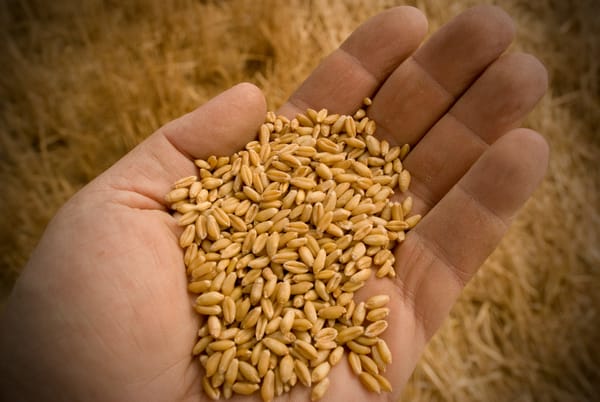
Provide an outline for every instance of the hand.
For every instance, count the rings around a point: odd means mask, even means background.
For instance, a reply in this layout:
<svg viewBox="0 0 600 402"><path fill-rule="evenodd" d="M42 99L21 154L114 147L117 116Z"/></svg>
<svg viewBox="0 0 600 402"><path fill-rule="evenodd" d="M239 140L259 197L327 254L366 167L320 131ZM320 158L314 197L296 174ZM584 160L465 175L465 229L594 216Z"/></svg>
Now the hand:
<svg viewBox="0 0 600 402"><path fill-rule="evenodd" d="M377 134L395 144L410 143L414 149L404 162L413 176L411 188L415 211L425 216L397 250L397 280L372 280L359 296L382 292L392 295L390 325L385 336L395 359L386 373L395 391L378 397L363 390L345 362L334 367L325 400L397 400L426 343L447 316L461 290L498 243L511 220L544 175L549 150L541 135L518 126L546 90L546 71L534 57L523 54L502 54L513 40L514 28L510 18L499 9L485 6L469 10L445 26L417 50L427 30L425 18L414 8L400 7L386 11L365 23L317 68L278 112L290 116L309 107L340 113L353 112L366 95L374 99L368 114L379 123ZM163 199L175 179L196 173L192 159L215 154L231 154L252 139L265 114L265 102L259 90L246 83L228 90L196 110L164 126L74 196L53 219L19 279L2 317L0 376L6 399L113 401L149 400L154 401L207 400L200 387L201 367L191 355L199 323L186 288L183 254L178 245L179 228L166 210ZM292 400L308 400L307 389L298 385L291 394Z"/></svg>

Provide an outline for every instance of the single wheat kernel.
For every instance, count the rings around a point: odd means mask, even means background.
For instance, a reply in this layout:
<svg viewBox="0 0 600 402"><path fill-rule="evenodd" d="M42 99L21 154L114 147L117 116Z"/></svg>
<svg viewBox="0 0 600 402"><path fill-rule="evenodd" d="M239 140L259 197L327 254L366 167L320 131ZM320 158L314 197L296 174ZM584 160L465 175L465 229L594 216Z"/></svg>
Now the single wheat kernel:
<svg viewBox="0 0 600 402"><path fill-rule="evenodd" d="M287 346L283 343L277 340L271 336L268 337L263 339L262 341L264 345L268 348L274 353L279 356L283 356L288 354L289 352Z"/></svg>
<svg viewBox="0 0 600 402"><path fill-rule="evenodd" d="M180 237L179 244L181 248L186 248L192 245L195 237L196 232L195 231L195 225L191 224L186 227L186 228L183 232Z"/></svg>
<svg viewBox="0 0 600 402"><path fill-rule="evenodd" d="M362 345L354 341L349 341L345 344L350 350L358 354L369 354L371 350L368 346Z"/></svg>
<svg viewBox="0 0 600 402"><path fill-rule="evenodd" d="M211 377L212 376L217 372L221 357L222 357L222 352L216 352L208 357L205 368L207 377Z"/></svg>
<svg viewBox="0 0 600 402"><path fill-rule="evenodd" d="M240 330L239 328L233 327L229 327L231 328L227 328L220 333L219 339L222 340L230 340L234 339L237 334Z"/></svg>
<svg viewBox="0 0 600 402"><path fill-rule="evenodd" d="M414 228L416 225L421 219L421 215L417 214L411 216L406 219L406 223L410 229Z"/></svg>
<svg viewBox="0 0 600 402"><path fill-rule="evenodd" d="M377 350L381 356L381 357L386 364L391 364L392 362L392 354L387 344L383 339L379 339L377 343Z"/></svg>
<svg viewBox="0 0 600 402"><path fill-rule="evenodd" d="M326 361L318 365L312 370L311 377L311 381L314 382L319 382L325 378L326 378L329 373L331 366L328 361Z"/></svg>
<svg viewBox="0 0 600 402"><path fill-rule="evenodd" d="M220 397L220 390L217 388L213 388L208 377L204 377L202 380L202 386L204 391L209 398L213 400L218 400Z"/></svg>
<svg viewBox="0 0 600 402"><path fill-rule="evenodd" d="M260 377L259 377L257 369L252 365L247 362L240 360L239 363L238 370L242 377L247 381L251 383L256 383L260 382Z"/></svg>
<svg viewBox="0 0 600 402"><path fill-rule="evenodd" d="M299 339L297 339L294 344L294 348L303 356L308 360L313 360L317 358L318 356L318 352L316 348L310 343Z"/></svg>
<svg viewBox="0 0 600 402"><path fill-rule="evenodd" d="M237 382L232 385L232 390L236 393L243 395L250 395L257 391L259 389L259 385L257 384L245 382Z"/></svg>
<svg viewBox="0 0 600 402"><path fill-rule="evenodd" d="M360 381L366 389L367 389L372 392L374 392L378 394L381 393L381 387L379 383L375 377L368 373L363 371L358 376Z"/></svg>
<svg viewBox="0 0 600 402"><path fill-rule="evenodd" d="M280 360L279 365L279 371L281 380L285 383L289 382L294 374L294 358L290 355L286 355Z"/></svg>
<svg viewBox="0 0 600 402"><path fill-rule="evenodd" d="M346 311L346 309L342 306L328 306L330 307L325 307L319 310L318 313L318 317L326 319L336 319L342 316Z"/></svg>
<svg viewBox="0 0 600 402"><path fill-rule="evenodd" d="M376 364L380 372L384 372L386 369L387 364L381 356L376 346L375 346L371 348L371 352L370 356L372 359Z"/></svg>
<svg viewBox="0 0 600 402"><path fill-rule="evenodd" d="M209 334L215 338L218 338L220 334L221 330L221 323L220 321L216 315L209 316L207 327L208 325ZM200 307L202 306L196 306L196 308Z"/></svg>
<svg viewBox="0 0 600 402"><path fill-rule="evenodd" d="M229 340L217 340L219 341L214 341L209 344L208 347L214 351L225 351L234 347L235 343L233 341Z"/></svg>
<svg viewBox="0 0 600 402"><path fill-rule="evenodd" d="M165 196L165 201L168 203L173 204L173 203L187 199L189 194L189 189L187 188L176 188L172 190Z"/></svg>
<svg viewBox="0 0 600 402"><path fill-rule="evenodd" d="M336 346L336 347L331 353L329 356L329 363L332 367L338 364L341 360L343 356L344 350L343 346Z"/></svg>
<svg viewBox="0 0 600 402"><path fill-rule="evenodd" d="M359 325L354 326L342 329L338 334L336 338L336 341L341 344L347 343L347 342L351 341L364 333L365 328Z"/></svg>
<svg viewBox="0 0 600 402"><path fill-rule="evenodd" d="M371 310L379 308L386 306L389 302L391 298L387 295L381 294L382 295L377 295L373 296L368 299L367 300L365 304L365 308Z"/></svg>
<svg viewBox="0 0 600 402"><path fill-rule="evenodd" d="M239 360L236 358L234 358L229 365L225 373L224 379L226 384L232 385L235 381L238 375L239 364Z"/></svg>
<svg viewBox="0 0 600 402"><path fill-rule="evenodd" d="M215 305L221 303L225 297L224 295L219 292L213 291L209 292L208 292L201 295L196 298L196 303L199 305L207 305L205 306Z"/></svg>
<svg viewBox="0 0 600 402"><path fill-rule="evenodd" d="M274 382L275 380L275 376L273 370L268 370L265 375L262 382L261 389L261 397L264 402L268 402L272 401L275 395L275 386Z"/></svg>
<svg viewBox="0 0 600 402"><path fill-rule="evenodd" d="M362 371L362 366L361 361L358 354L355 353L351 351L348 355L348 361L351 368L353 372L357 375L359 375Z"/></svg>
<svg viewBox="0 0 600 402"><path fill-rule="evenodd" d="M379 384L382 391L387 392L392 392L392 388L391 384L383 375L379 374L375 374L371 373L372 376L376 379Z"/></svg>
<svg viewBox="0 0 600 402"><path fill-rule="evenodd" d="M373 375L375 374L379 374L379 369L376 363L367 355L361 355L363 354L359 355L358 356L361 362L361 367L367 372Z"/></svg>
<svg viewBox="0 0 600 402"><path fill-rule="evenodd" d="M366 336L371 337L377 337L387 329L388 325L387 321L383 320L379 320L370 324L365 328L364 333Z"/></svg>
<svg viewBox="0 0 600 402"><path fill-rule="evenodd" d="M237 352L236 348L232 346L224 351L219 363L217 374L220 374L219 378L220 378L221 383L224 382L225 376L224 376L231 363L235 357Z"/></svg>
<svg viewBox="0 0 600 402"><path fill-rule="evenodd" d="M390 309L386 307L380 307L382 308L377 308L372 310L368 312L366 318L370 321L374 322L376 321L383 320L389 315Z"/></svg>
<svg viewBox="0 0 600 402"><path fill-rule="evenodd" d="M399 185L400 191L404 193L405 192L407 191L410 184L411 178L410 173L405 169L400 173L399 180Z"/></svg>
<svg viewBox="0 0 600 402"><path fill-rule="evenodd" d="M305 386L310 387L312 383L310 371L306 363L299 359L295 359L294 362L294 370L297 377L300 382Z"/></svg>
<svg viewBox="0 0 600 402"><path fill-rule="evenodd" d="M378 342L379 338L373 337L369 337L365 335L363 335L361 336L356 338L355 341L360 344L363 345L368 346L372 346L376 344Z"/></svg>
<svg viewBox="0 0 600 402"><path fill-rule="evenodd" d="M323 397L327 390L329 386L330 382L329 378L325 378L317 384L312 387L311 396L311 401L315 401L320 399Z"/></svg>
<svg viewBox="0 0 600 402"><path fill-rule="evenodd" d="M195 356L201 353L207 348L208 344L212 342L213 339L212 336L203 336L205 337L200 338L193 348L192 353Z"/></svg>

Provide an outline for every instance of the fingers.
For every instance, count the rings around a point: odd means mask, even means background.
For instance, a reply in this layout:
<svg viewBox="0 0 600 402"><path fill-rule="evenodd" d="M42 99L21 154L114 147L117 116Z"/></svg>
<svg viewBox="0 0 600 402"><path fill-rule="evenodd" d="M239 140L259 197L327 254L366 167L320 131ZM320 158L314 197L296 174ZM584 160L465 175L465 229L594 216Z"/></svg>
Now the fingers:
<svg viewBox="0 0 600 402"><path fill-rule="evenodd" d="M397 252L397 284L405 298L405 302L413 305L415 315L422 326L427 340L431 336L445 318L455 300L466 283L498 244L512 218L537 186L545 173L548 159L548 147L545 141L539 134L527 129L516 129L502 137L489 148L464 176L424 218L408 236Z"/></svg>
<svg viewBox="0 0 600 402"><path fill-rule="evenodd" d="M369 281L357 294L357 300L363 300L375 294L386 294L391 296L388 328L382 335L393 356L392 363L384 374L395 387L389 400L398 400L400 393L413 370L427 342L447 317L452 306L466 283L496 246L504 233L511 219L533 191L545 173L548 155L548 146L540 135L530 130L518 129L504 135L486 151L469 171L442 200L407 236L396 252L396 278L392 280L383 279Z"/></svg>
<svg viewBox="0 0 600 402"><path fill-rule="evenodd" d="M195 110L173 121L168 123L131 151L99 178L100 182L113 188L123 190L120 201L141 208L156 208L164 204L164 197L178 178L196 174L196 169L193 162L194 158L205 158L211 155L228 155L240 149L248 142L255 138L258 127L263 122L266 111L266 104L260 89L250 84L243 83L229 89Z"/></svg>
<svg viewBox="0 0 600 402"><path fill-rule="evenodd" d="M415 144L421 137L450 107L453 103L484 70L491 63L504 52L513 39L514 33L514 24L508 15L499 8L490 6L479 6L466 11L444 26L435 34L411 57L406 60L391 74L377 93L369 110L369 117L378 122L378 136L396 144L406 143Z"/></svg>
<svg viewBox="0 0 600 402"><path fill-rule="evenodd" d="M266 112L266 103L262 92L254 85L247 83L243 83L235 86L217 96L201 107L165 125L162 130L166 138L182 153L188 155L192 158L202 158L211 155L227 155L242 148L248 142L255 138L259 126L264 120Z"/></svg>
<svg viewBox="0 0 600 402"><path fill-rule="evenodd" d="M542 64L532 56L520 53L504 55L491 65L483 74L421 140L404 161L404 165L412 174L410 193L413 197L414 212L424 214L440 200L489 146L503 134L518 126L545 93L547 86L547 74Z"/></svg>
<svg viewBox="0 0 600 402"><path fill-rule="evenodd" d="M427 30L427 22L422 13L415 8L402 6L388 10L372 18L359 27L341 46L324 60L280 109L278 113L291 117L309 107L317 109L326 108L333 113L349 113L358 108L363 98L372 95L390 73L419 46Z"/></svg>

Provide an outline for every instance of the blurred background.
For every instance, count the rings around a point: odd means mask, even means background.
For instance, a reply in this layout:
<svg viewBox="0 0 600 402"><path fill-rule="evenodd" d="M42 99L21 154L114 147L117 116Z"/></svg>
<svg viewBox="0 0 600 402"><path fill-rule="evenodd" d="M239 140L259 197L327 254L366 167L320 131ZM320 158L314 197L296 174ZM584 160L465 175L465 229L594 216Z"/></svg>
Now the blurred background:
<svg viewBox="0 0 600 402"><path fill-rule="evenodd" d="M76 191L164 123L195 108L238 81L251 81L263 89L271 109L277 108L314 67L365 19L393 5L408 4L419 8L428 16L431 32L462 11L478 2L469 0L441 1L300 0L284 1L232 0L228 1L154 0L121 2L114 0L65 1L3 0L0 7L0 300L4 300L52 215ZM525 124L541 132L552 146L548 176L515 221L508 234L457 302L449 319L427 348L401 400L456 401L591 401L600 398L600 36L600 0L499 0L491 2L504 8L518 23L517 39L512 49L533 53L548 67L550 82L548 93Z"/></svg>

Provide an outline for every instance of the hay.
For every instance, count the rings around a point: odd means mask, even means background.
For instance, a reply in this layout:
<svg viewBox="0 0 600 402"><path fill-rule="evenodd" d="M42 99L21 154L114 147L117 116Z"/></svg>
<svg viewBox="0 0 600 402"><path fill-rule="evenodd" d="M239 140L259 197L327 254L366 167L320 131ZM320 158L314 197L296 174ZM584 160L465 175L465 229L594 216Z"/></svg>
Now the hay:
<svg viewBox="0 0 600 402"><path fill-rule="evenodd" d="M220 2L164 1L131 1L124 4L98 1L0 2L0 181L2 185L0 225L0 276L3 287L9 289L51 216L69 196L162 124L192 109L238 81L248 80L262 87L272 109L283 102L286 97L327 52L331 51L361 21L398 1L285 2L240 0ZM519 26L516 48L537 54L550 70L551 90L526 123L543 133L552 146L549 174L501 244L463 294L443 328L427 348L405 392L403 400L475 401L498 400L591 400L600 393L600 355L598 322L600 310L599 204L600 116L600 28L593 1L542 0L506 0L496 1L514 16ZM445 2L419 0L411 1L427 13L432 30L475 2L468 0Z"/></svg>

